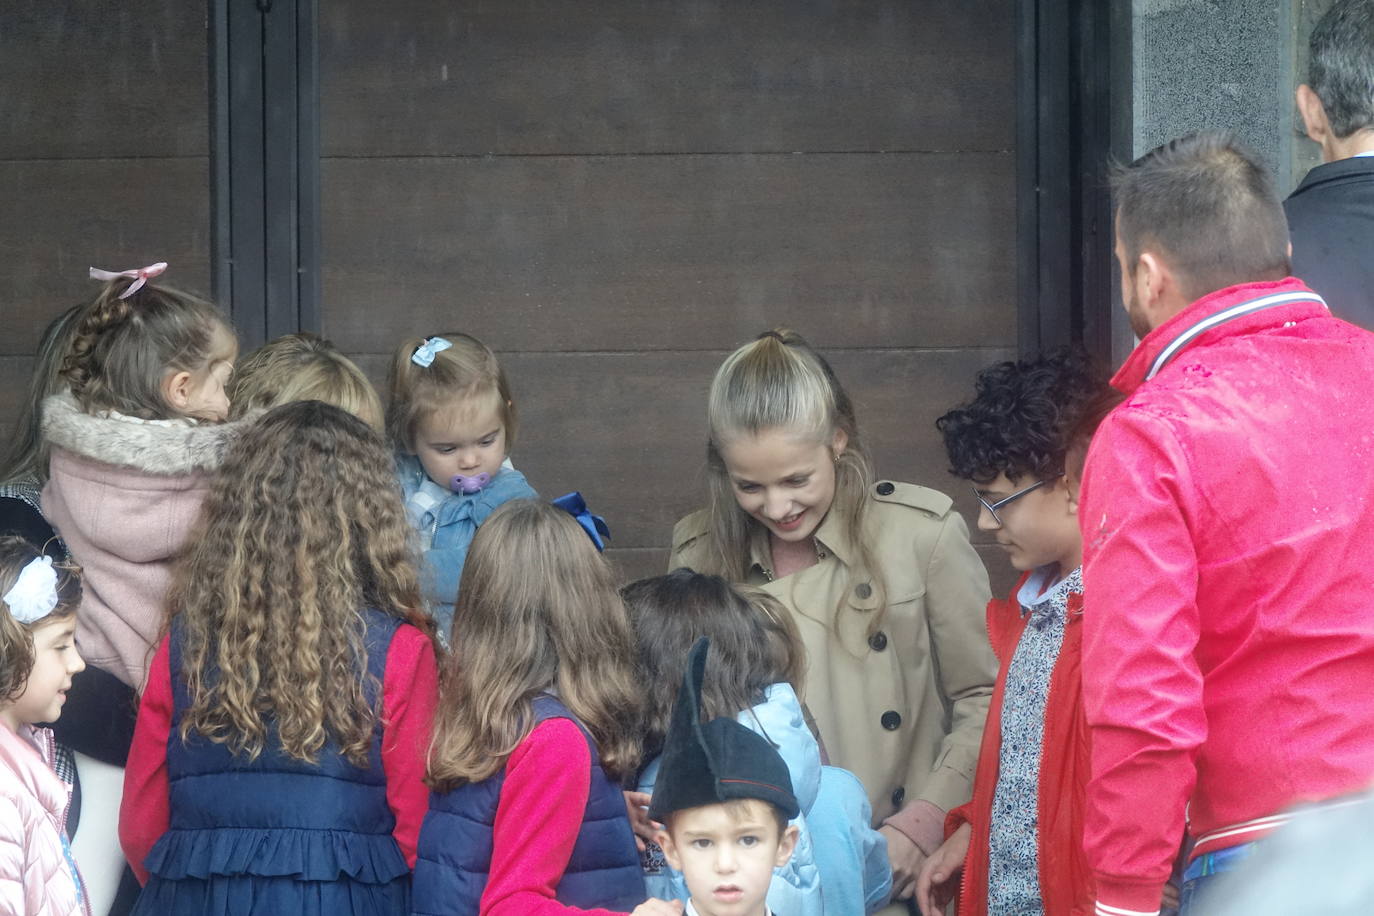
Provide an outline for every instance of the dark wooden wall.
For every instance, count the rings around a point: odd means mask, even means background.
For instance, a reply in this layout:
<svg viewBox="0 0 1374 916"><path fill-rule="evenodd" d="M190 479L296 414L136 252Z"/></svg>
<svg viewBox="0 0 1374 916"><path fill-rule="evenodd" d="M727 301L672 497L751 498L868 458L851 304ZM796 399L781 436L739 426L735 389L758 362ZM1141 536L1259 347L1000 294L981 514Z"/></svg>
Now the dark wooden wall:
<svg viewBox="0 0 1374 916"><path fill-rule="evenodd" d="M402 334L465 329L496 347L510 372L524 420L514 460L547 496L578 487L614 527L613 556L628 576L661 570L672 522L701 502L705 389L727 351L772 324L791 324L825 350L854 395L881 474L965 492L948 478L932 419L968 393L976 370L1016 352L1013 4L991 0L652 0L452 2L335 0L320 5L324 331L381 381L391 347ZM92 1L76 5L14 0L0 8L0 188L0 310L0 424L9 424L42 325L93 288L83 277L89 264L117 268L168 259L174 282L207 292L209 215L205 6L173 0ZM995 581L1006 583L1005 559L988 553Z"/></svg>
<svg viewBox="0 0 1374 916"><path fill-rule="evenodd" d="M90 265L117 270L168 260L168 282L203 293L209 288L209 216L205 9L183 0L136 0L60 3L43 0L5 0L0 5L0 189L0 430L7 430L29 380L32 353L45 325L64 309L93 295L99 286L86 278Z"/></svg>
<svg viewBox="0 0 1374 916"><path fill-rule="evenodd" d="M672 523L701 502L705 394L712 372L729 350L771 325L790 324L825 349L854 395L881 474L950 488L933 418L968 393L976 369L1015 353L1013 4L991 0L750 0L611 0L586 4L515 0L487 4L338 0L320 6L324 331L381 379L392 344L403 334L455 329L472 332L502 354L524 419L514 460L547 496L578 488L614 528L613 556L629 576L661 571ZM1005 559L989 555L990 566L1003 583Z"/></svg>

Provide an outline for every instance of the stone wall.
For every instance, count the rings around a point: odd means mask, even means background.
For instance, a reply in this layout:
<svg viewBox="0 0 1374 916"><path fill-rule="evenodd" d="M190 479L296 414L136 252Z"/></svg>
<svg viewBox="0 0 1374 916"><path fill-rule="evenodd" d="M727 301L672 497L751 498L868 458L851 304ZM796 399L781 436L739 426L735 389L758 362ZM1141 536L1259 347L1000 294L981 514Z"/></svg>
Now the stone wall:
<svg viewBox="0 0 1374 916"><path fill-rule="evenodd" d="M1176 136L1206 127L1231 129L1260 154L1276 173L1280 192L1286 195L1318 159L1315 145L1304 137L1293 99L1294 88L1305 77L1307 40L1313 25L1333 0L1133 0L1133 151L1136 156Z"/></svg>

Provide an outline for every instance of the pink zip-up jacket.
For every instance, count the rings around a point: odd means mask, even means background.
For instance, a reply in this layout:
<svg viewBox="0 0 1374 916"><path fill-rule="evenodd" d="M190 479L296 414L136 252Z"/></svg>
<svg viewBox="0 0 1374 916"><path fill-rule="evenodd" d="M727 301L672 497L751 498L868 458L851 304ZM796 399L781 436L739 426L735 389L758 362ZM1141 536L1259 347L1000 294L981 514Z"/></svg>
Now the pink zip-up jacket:
<svg viewBox="0 0 1374 916"><path fill-rule="evenodd" d="M1185 823L1198 844L1194 855L1253 840L1282 821L1286 808L1359 790L1374 779L1374 549L1374 335L1330 316L1325 305L1299 279L1227 287L1202 298L1146 336L1112 381L1128 398L1101 424L1088 455L1079 506L1085 557L1083 695L1092 741L1092 775L1087 794L1083 842L1096 882L1098 914L1155 914Z"/></svg>
<svg viewBox="0 0 1374 916"><path fill-rule="evenodd" d="M21 736L0 723L0 913L17 916L90 916L78 894L78 881L64 853L62 841L71 791L49 767L53 744L50 730L25 728L26 736Z"/></svg>

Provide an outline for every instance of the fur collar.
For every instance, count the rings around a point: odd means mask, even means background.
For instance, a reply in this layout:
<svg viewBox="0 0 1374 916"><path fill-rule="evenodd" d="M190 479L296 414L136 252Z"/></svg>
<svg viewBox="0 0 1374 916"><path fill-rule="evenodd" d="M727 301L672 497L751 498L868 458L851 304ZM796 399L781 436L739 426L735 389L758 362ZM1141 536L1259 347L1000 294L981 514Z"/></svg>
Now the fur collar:
<svg viewBox="0 0 1374 916"><path fill-rule="evenodd" d="M50 445L87 459L161 475L181 475L218 468L226 450L251 419L240 420L230 423L177 426L137 423L86 414L68 391L44 400L42 426L43 434Z"/></svg>

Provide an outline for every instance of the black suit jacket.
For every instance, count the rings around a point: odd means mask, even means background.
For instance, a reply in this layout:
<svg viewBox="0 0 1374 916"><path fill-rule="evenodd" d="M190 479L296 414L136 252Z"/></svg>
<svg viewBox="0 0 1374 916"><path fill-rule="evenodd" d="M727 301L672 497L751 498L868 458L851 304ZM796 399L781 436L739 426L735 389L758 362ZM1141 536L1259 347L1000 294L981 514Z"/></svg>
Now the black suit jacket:
<svg viewBox="0 0 1374 916"><path fill-rule="evenodd" d="M1285 202L1293 249L1293 273L1324 297L1334 314L1367 329L1374 330L1374 155L1341 160L1314 167Z"/></svg>

